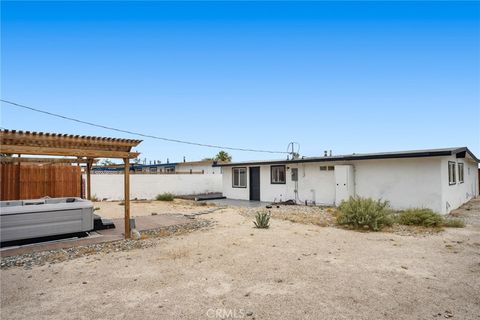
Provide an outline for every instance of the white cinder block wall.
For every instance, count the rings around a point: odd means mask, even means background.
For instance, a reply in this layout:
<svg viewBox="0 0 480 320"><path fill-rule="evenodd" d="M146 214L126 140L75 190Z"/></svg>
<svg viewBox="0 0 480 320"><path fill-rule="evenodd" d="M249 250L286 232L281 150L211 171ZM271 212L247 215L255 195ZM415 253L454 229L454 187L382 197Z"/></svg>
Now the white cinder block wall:
<svg viewBox="0 0 480 320"><path fill-rule="evenodd" d="M206 174L221 174L221 167L213 167L212 164L199 165L195 164L183 163L178 163L176 166L176 171L183 172L189 172L191 169L193 172L197 172L202 171Z"/></svg>
<svg viewBox="0 0 480 320"><path fill-rule="evenodd" d="M143 199L153 199L159 194L167 192L177 195L186 195L217 192L222 192L222 175L217 174L130 174L130 196L133 200L134 198ZM98 199L121 200L124 198L123 181L124 177L123 174L92 174L91 179L92 195L95 195Z"/></svg>
<svg viewBox="0 0 480 320"><path fill-rule="evenodd" d="M478 167L475 162L464 159L458 159L454 156L443 157L413 158L324 162L298 163L287 164L286 179L286 184L270 184L270 165L254 165L260 167L260 195L261 201L269 202L296 199L302 203L306 200L318 204L331 205L335 203L336 186L335 179L335 171L320 171L320 166L352 165L354 170L354 193L359 196L390 201L392 207L396 209L406 209L416 207L425 207L444 214L460 206L478 194ZM247 165L247 188L232 188L232 167L223 167L223 193L227 198L249 200L249 170ZM448 182L448 160L465 163L464 183L458 183L458 165L457 168L457 184L450 186ZM295 197L296 184L291 179L291 168L298 168L298 198Z"/></svg>

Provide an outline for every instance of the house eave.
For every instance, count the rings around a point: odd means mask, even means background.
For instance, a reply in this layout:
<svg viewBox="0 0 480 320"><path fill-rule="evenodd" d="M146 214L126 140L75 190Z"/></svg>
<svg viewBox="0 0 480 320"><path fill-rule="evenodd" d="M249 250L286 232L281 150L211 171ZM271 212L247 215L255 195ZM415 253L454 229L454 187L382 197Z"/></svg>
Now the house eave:
<svg viewBox="0 0 480 320"><path fill-rule="evenodd" d="M442 149L434 150L427 150L395 152L387 153L365 154L357 154L337 156L316 157L290 160L275 160L243 162L216 164L212 166L224 167L239 166L272 165L277 164L294 164L299 163L322 162L349 161L370 160L395 159L418 158L434 157L455 155L461 159L463 153L463 159L467 153L475 162L479 163L480 161L468 148L463 147L461 148Z"/></svg>

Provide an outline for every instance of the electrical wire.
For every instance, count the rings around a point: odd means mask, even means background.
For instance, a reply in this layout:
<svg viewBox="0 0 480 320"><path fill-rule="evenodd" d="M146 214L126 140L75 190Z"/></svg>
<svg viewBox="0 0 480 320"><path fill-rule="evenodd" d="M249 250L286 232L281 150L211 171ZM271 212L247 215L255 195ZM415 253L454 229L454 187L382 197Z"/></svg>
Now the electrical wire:
<svg viewBox="0 0 480 320"><path fill-rule="evenodd" d="M91 126L132 135L141 136L141 137L155 139L169 142L178 143L210 148L230 150L248 152L267 153L278 154L288 154L288 152L282 151L278 151L257 149L241 148L217 145L212 144L200 143L183 140L162 137L126 130L116 128L95 123L81 120L51 112L13 102L8 100L0 99L1 102L17 107L40 113L59 118Z"/></svg>

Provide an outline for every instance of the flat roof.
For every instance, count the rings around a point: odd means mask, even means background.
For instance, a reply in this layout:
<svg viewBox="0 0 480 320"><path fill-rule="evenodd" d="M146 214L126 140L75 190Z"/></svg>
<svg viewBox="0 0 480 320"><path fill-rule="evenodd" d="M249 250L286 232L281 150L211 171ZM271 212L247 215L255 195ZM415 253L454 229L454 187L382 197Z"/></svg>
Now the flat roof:
<svg viewBox="0 0 480 320"><path fill-rule="evenodd" d="M417 158L441 156L446 156L457 155L458 158L463 158L468 154L475 162L479 163L480 161L467 147L457 147L453 148L428 149L422 150L413 150L389 152L373 153L342 155L315 157L303 157L298 159L288 160L284 159L276 160L248 161L243 162L219 163L213 165L221 167L234 166L259 165L278 164L304 163L311 162L326 162L339 161L362 160L385 159Z"/></svg>

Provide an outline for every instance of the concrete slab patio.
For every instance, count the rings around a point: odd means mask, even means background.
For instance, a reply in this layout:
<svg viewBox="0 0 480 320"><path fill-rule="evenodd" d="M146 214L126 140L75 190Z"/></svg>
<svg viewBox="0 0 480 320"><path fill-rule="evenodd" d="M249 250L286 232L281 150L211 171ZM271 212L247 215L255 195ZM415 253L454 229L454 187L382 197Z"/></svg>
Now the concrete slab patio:
<svg viewBox="0 0 480 320"><path fill-rule="evenodd" d="M5 257L56 249L64 249L79 246L83 246L121 240L124 238L124 219L112 219L115 225L114 229L99 230L89 233L89 236L82 238L71 238L20 246L6 247L1 249L0 254L1 257ZM190 219L181 214L161 214L163 215L147 216L140 216L135 218L136 224L136 229L139 231L144 231L157 229L174 225L181 225L189 223Z"/></svg>

